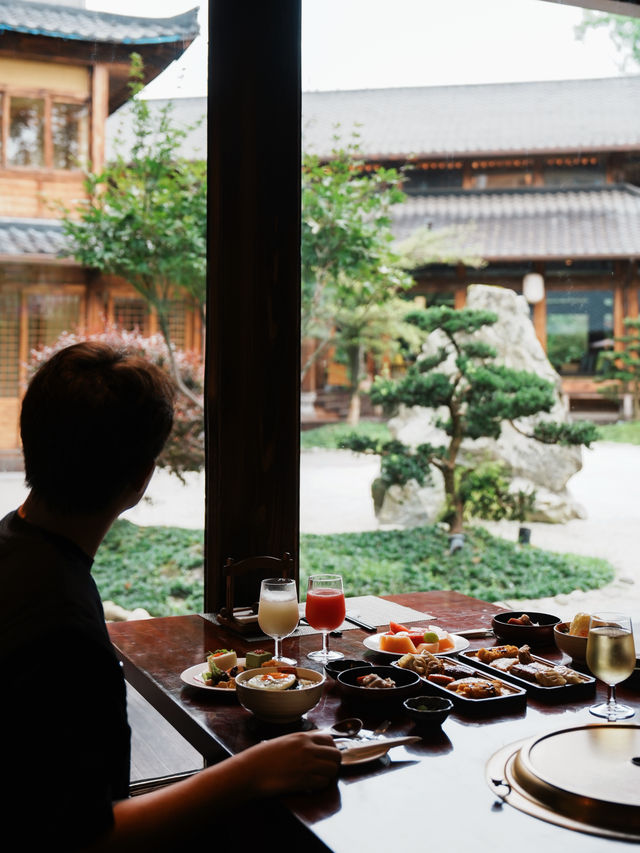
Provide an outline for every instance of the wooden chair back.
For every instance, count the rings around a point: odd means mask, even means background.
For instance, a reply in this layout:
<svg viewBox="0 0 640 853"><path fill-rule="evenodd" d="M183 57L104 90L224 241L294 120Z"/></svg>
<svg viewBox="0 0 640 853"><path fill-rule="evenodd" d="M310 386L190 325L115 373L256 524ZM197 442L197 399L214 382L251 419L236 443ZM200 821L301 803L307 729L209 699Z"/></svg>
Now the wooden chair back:
<svg viewBox="0 0 640 853"><path fill-rule="evenodd" d="M225 607L217 614L220 621L228 627L243 633L257 630L257 600L244 604L236 603L237 591L238 586L255 588L256 583L266 578L273 577L281 577L288 578L295 577L293 556L286 551L281 557L263 555L249 557L237 560L229 556L226 560L223 571L225 582ZM236 581L250 578L252 584L237 584Z"/></svg>

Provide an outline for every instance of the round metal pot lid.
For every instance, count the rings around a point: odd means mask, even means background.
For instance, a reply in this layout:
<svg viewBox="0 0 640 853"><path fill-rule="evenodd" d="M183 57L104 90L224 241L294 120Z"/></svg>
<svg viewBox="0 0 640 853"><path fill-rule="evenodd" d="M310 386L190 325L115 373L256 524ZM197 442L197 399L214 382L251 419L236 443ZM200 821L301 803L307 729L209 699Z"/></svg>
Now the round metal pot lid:
<svg viewBox="0 0 640 853"><path fill-rule="evenodd" d="M520 809L543 819L571 828L602 835L640 840L640 726L603 723L569 728L545 734L504 748L494 755L487 766L487 777L489 784L501 799Z"/></svg>

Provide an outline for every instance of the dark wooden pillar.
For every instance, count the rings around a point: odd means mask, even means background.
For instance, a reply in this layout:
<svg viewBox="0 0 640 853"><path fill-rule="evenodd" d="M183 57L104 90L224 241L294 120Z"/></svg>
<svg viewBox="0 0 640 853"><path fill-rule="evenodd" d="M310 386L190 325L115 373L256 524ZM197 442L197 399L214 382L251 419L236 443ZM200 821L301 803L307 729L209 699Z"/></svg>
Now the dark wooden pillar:
<svg viewBox="0 0 640 853"><path fill-rule="evenodd" d="M300 139L301 135L300 46L300 0L210 0L208 146L209 227L206 368L207 436L205 570L205 611L216 611L223 603L222 568L225 558L293 552L297 569L299 530L300 326ZM237 597L241 604L256 599L258 589L245 589Z"/></svg>

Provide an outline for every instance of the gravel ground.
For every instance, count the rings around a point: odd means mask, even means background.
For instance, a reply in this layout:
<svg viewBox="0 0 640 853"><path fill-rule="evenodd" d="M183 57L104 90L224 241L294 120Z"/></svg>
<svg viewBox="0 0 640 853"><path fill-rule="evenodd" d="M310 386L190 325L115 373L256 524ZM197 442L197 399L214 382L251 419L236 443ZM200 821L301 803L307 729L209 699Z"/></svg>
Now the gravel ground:
<svg viewBox="0 0 640 853"><path fill-rule="evenodd" d="M602 442L583 452L583 469L568 483L572 493L585 509L588 517L563 524L532 523L532 545L561 553L575 553L604 557L616 568L616 580L600 590L584 592L579 590L549 599L504 602L507 607L545 610L568 620L579 610L622 609L640 618L640 567L638 543L640 528L640 447ZM307 533L325 533L373 530L379 529L370 498L370 486L378 471L377 459L342 451L315 450L303 452L301 463L301 531ZM150 485L147 496L139 506L122 516L141 525L165 524L195 528L202 526L204 513L204 477L190 474L186 487L164 471L157 471ZM26 490L21 473L2 473L0 477L0 514L13 509L25 498ZM516 540L518 523L512 522L486 523L487 528L504 538Z"/></svg>

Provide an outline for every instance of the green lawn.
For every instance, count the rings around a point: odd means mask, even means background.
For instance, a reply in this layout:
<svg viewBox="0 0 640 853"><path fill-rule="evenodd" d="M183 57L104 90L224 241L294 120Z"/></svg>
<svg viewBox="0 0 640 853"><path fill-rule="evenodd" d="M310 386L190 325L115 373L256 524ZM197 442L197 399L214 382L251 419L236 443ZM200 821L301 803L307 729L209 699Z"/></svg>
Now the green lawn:
<svg viewBox="0 0 640 853"><path fill-rule="evenodd" d="M328 425L308 430L302 430L301 435L301 450L307 450L312 448L335 449L340 448L342 441L356 431L360 436L370 438L374 440L388 440L392 438L386 423L370 421L361 421L356 427L343 423Z"/></svg>
<svg viewBox="0 0 640 853"><path fill-rule="evenodd" d="M636 421L632 422L620 422L613 424L603 425L598 427L599 436L601 440L631 444L636 445L640 444L640 422Z"/></svg>
<svg viewBox="0 0 640 853"><path fill-rule="evenodd" d="M494 537L480 527L468 530L466 547L452 556L448 552L448 536L440 528L427 526L405 530L325 535L302 535L300 553L300 598L304 599L307 575L313 572L330 571L342 574L347 595L387 594L417 590L452 589L490 601L506 598L538 598L583 589L597 588L613 580L613 568L604 560L579 556L554 554L531 546L520 547L514 543ZM203 536L201 531L160 527L138 527L121 519L115 523L98 553L93 572L103 600L112 600L127 609L142 607L155 616L202 611L203 584L202 580Z"/></svg>
<svg viewBox="0 0 640 853"><path fill-rule="evenodd" d="M347 595L384 594L417 590L451 589L490 601L512 598L537 598L601 587L613 579L614 569L604 560L567 554L557 554L499 539L480 528L468 529L465 549L450 556L447 534L436 525L405 530L325 535L302 535L300 550L300 597L304 599L307 574L326 570L342 574ZM203 532L169 527L139 527L120 519L112 528L99 551L93 571L103 600L111 599L126 609L143 608L156 616L202 611ZM302 448L339 448L342 440L355 429L342 423L301 432ZM600 427L601 440L640 444L640 423L621 423ZM379 438L391 438L385 423L363 421L356 429L359 434Z"/></svg>

